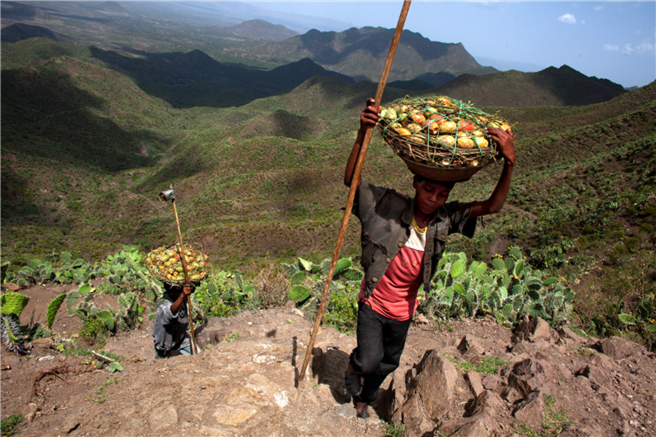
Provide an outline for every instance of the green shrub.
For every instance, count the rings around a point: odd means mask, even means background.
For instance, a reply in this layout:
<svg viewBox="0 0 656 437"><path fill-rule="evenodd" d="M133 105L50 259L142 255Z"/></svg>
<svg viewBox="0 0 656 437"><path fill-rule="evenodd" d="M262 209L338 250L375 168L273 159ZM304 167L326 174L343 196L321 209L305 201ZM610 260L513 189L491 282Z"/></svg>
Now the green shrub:
<svg viewBox="0 0 656 437"><path fill-rule="evenodd" d="M576 244L579 249L583 250L587 249L590 245L590 240L584 235L577 239Z"/></svg>
<svg viewBox="0 0 656 437"><path fill-rule="evenodd" d="M351 286L339 291L331 293L325 316L326 323L341 332L346 333L354 330L357 322L358 314L358 298L360 290L359 286Z"/></svg>
<svg viewBox="0 0 656 437"><path fill-rule="evenodd" d="M85 320L82 328L80 331L80 335L83 337L96 342L102 342L107 335L108 329L105 323L97 318L95 315L91 315Z"/></svg>

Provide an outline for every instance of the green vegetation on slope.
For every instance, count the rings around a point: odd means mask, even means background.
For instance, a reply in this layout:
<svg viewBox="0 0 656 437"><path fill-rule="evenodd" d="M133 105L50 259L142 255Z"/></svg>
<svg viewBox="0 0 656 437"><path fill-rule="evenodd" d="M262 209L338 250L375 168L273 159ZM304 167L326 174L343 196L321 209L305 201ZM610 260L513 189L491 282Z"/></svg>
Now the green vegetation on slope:
<svg viewBox="0 0 656 437"><path fill-rule="evenodd" d="M59 56L42 65L26 63L2 71L2 189L3 207L2 252L14 272L26 265L30 259L69 249L96 261L130 243L145 251L175 241L177 235L171 206L155 200L159 191L174 184L184 239L209 254L217 268L257 271L271 262L290 261L299 255L317 262L332 253L347 192L342 183L343 168L358 126L358 114L366 98L375 93L375 83L345 84L336 79L314 78L287 93L255 101L240 107L175 109L143 92L124 76L95 63ZM652 84L604 103L581 107L482 108L514 121L519 157L510 196L503 212L486 220L472 241L453 236L448 247L478 262L490 262L493 254L505 252L509 244L523 247L527 262L553 276L566 278L570 286L580 286L574 302L580 319L597 332L619 332L627 326L616 318L618 311L634 312L651 302L656 216L654 161L656 84ZM373 182L412 194L410 173L376 134L365 165L364 176ZM491 193L501 168L492 166L454 189L453 198L464 200L484 199ZM352 219L343 253L357 261L359 225ZM389 88L383 101L405 96L405 91ZM620 273L622 281L609 281L609 275ZM639 284L628 292L620 292L629 284Z"/></svg>

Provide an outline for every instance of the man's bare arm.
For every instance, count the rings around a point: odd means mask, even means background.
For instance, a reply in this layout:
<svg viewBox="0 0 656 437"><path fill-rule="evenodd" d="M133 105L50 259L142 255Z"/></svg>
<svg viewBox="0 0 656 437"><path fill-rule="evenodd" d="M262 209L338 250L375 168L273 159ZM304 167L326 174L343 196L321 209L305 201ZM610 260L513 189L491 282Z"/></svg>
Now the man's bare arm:
<svg viewBox="0 0 656 437"><path fill-rule="evenodd" d="M373 127L377 124L379 119L378 114L378 109L373 107L374 102L374 98L369 98L366 103L367 105L365 109L363 109L360 115L360 127L350 155L347 161L344 177L344 184L348 187L350 187L352 183L353 175L358 158L365 135L366 131L369 126ZM355 183L359 186L360 180Z"/></svg>
<svg viewBox="0 0 656 437"><path fill-rule="evenodd" d="M470 216L471 218L482 216L499 212L506 200L512 177L512 171L515 160L515 156L513 136L511 129L507 132L499 128L487 128L487 132L491 139L497 143L499 152L504 159L504 168L494 191L488 200L481 202L474 202Z"/></svg>

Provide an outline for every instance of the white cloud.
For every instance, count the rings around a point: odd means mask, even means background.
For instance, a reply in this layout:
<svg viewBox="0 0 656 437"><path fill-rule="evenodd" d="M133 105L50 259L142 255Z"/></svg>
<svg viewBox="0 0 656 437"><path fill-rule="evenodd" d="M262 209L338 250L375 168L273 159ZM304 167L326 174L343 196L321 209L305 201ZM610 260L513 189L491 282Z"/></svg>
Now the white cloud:
<svg viewBox="0 0 656 437"><path fill-rule="evenodd" d="M561 15L558 19L559 21L568 24L576 24L576 19L574 15L567 13L563 15Z"/></svg>
<svg viewBox="0 0 656 437"><path fill-rule="evenodd" d="M598 11L602 10L603 8L603 6L599 5L598 6L594 6L593 9L593 10Z"/></svg>
<svg viewBox="0 0 656 437"><path fill-rule="evenodd" d="M618 45L610 44L604 44L603 47L604 50L609 51L619 52L625 55L630 55L634 54L652 56L656 55L656 46L652 40L643 40L640 44L634 45L636 44L627 43L622 46Z"/></svg>
<svg viewBox="0 0 656 437"><path fill-rule="evenodd" d="M642 54L649 54L654 55L656 50L656 46L652 42L645 40L635 48L636 51Z"/></svg>

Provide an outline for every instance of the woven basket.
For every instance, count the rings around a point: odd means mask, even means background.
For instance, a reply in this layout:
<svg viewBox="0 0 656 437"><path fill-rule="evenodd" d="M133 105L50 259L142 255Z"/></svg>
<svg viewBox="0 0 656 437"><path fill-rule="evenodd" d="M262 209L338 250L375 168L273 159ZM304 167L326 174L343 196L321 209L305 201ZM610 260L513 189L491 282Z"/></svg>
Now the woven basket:
<svg viewBox="0 0 656 437"><path fill-rule="evenodd" d="M398 101L382 109L378 127L384 139L413 173L433 180L454 182L467 180L480 170L496 160L497 153L496 145L485 132L486 127L509 127L505 121L494 115L488 114L460 101L444 96Z"/></svg>
<svg viewBox="0 0 656 437"><path fill-rule="evenodd" d="M171 275L170 271L165 270L162 259L166 259L163 255L168 251L172 251L180 257L179 245L175 245L165 246L155 249L147 254L146 259L146 265L150 273L159 280L165 283L175 286L180 286L185 283L184 276L184 272L178 271L176 275ZM187 264L189 282L193 284L198 284L209 275L209 256L192 247L185 247L185 252L191 252L192 262ZM181 261L177 259L170 268L174 271L176 265L182 267ZM191 267L196 265L196 269ZM167 276L168 273L172 277Z"/></svg>

